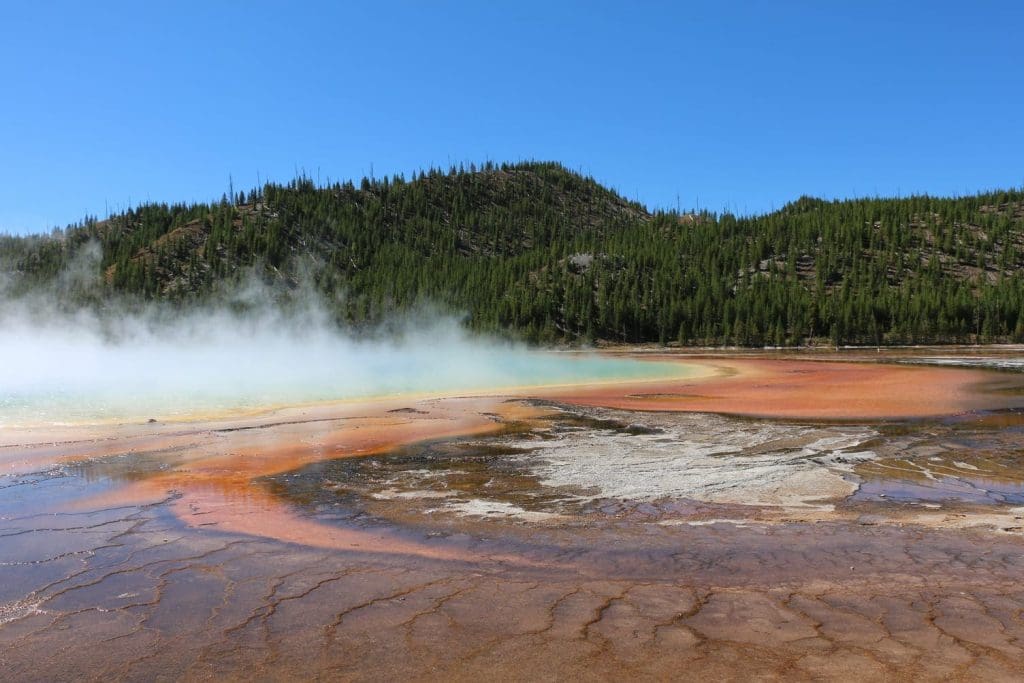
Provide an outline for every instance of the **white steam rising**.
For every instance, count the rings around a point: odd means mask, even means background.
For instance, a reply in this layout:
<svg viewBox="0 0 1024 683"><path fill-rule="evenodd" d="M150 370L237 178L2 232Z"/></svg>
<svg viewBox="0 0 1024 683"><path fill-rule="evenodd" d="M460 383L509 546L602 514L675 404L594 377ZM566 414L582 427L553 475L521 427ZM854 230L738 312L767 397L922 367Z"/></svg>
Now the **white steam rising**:
<svg viewBox="0 0 1024 683"><path fill-rule="evenodd" d="M0 425L76 422L103 419L162 419L208 411L384 395L479 390L538 384L558 384L612 377L656 376L669 370L663 365L582 355L542 353L503 342L470 336L452 317L423 314L389 325L389 332L355 335L339 330L313 296L283 309L268 302L265 289L240 289L226 305L183 312L162 305L112 318L83 311L58 313L51 298L7 304L0 315Z"/></svg>

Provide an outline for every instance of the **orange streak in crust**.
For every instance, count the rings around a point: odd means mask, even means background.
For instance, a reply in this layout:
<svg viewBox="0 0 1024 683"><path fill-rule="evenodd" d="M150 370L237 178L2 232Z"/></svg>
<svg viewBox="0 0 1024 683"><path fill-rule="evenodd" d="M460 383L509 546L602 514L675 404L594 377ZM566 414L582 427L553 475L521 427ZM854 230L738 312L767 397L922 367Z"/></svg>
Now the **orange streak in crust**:
<svg viewBox="0 0 1024 683"><path fill-rule="evenodd" d="M688 361L716 368L718 375L707 378L584 387L568 391L553 390L541 393L545 398L570 404L596 406L629 410L707 412L755 417L828 420L873 420L917 418L951 415L982 408L1007 407L1016 403L1010 398L1000 398L983 392L982 387L994 377L990 371L902 365L823 361L756 359L705 359Z"/></svg>

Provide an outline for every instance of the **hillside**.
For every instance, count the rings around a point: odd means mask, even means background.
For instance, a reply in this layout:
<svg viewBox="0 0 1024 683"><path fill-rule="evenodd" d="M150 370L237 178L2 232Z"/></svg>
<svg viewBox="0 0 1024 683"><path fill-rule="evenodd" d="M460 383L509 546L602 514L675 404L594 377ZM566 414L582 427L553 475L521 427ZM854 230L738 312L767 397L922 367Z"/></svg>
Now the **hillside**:
<svg viewBox="0 0 1024 683"><path fill-rule="evenodd" d="M443 171L319 187L304 177L285 185L268 185L213 204L183 205L150 204L103 220L89 219L49 237L0 238L0 266L7 275L7 298L44 290L59 291L65 305L103 306L129 298L172 300L187 306L252 273L283 291L309 279L333 306L340 322L359 325L429 303L467 313L470 327L550 343L563 341L678 342L683 344L922 343L1024 341L1024 193L1014 190L953 199L926 197L825 201L804 197L768 215L741 218L730 215L655 213L555 163L527 163Z"/></svg>

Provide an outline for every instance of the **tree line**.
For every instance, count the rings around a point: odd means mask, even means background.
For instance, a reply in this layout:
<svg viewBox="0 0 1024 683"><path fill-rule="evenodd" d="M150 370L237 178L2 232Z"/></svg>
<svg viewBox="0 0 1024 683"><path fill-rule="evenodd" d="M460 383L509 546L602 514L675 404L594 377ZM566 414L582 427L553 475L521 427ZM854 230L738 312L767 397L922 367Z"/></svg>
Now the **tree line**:
<svg viewBox="0 0 1024 683"><path fill-rule="evenodd" d="M556 163L530 162L445 169L319 186L306 176L197 204L149 203L101 220L93 216L50 236L0 237L0 265L9 276L8 296L16 297L61 283L65 305L108 306L127 297L193 305L252 272L284 293L306 281L322 295L341 325L370 325L398 312L434 304L464 315L468 327L545 344L605 341L697 345L907 344L1024 341L1024 193L1015 189L950 199L923 196L826 201L805 196L775 212L749 217L709 212L652 211ZM64 274L85 263L94 278L69 282Z"/></svg>

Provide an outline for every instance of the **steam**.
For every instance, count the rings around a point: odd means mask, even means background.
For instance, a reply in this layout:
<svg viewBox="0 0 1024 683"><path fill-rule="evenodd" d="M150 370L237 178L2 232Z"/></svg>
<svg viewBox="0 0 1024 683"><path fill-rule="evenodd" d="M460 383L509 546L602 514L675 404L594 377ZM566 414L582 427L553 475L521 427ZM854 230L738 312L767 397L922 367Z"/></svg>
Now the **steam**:
<svg viewBox="0 0 1024 683"><path fill-rule="evenodd" d="M508 342L469 334L456 318L428 310L391 320L376 329L355 331L338 328L323 300L303 287L291 293L287 305L280 304L275 291L254 282L237 288L214 304L183 310L172 305L122 306L115 313L61 306L69 290L82 291L96 277L85 256L56 281L55 290L28 300L6 300L0 314L0 425L116 420L164 419L214 411L375 396L490 390L524 385L569 383L613 376L649 376L666 371L655 364L534 351Z"/></svg>

